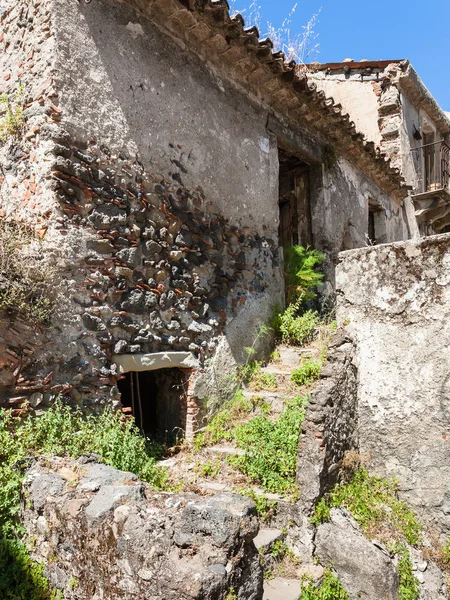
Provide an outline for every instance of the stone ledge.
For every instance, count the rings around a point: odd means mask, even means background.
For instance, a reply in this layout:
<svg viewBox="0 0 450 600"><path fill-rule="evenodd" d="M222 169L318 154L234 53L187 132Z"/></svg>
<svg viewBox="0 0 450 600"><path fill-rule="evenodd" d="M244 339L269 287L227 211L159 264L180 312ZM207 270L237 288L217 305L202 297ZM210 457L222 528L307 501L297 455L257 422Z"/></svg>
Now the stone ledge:
<svg viewBox="0 0 450 600"><path fill-rule="evenodd" d="M138 372L155 370L165 368L180 368L195 369L199 368L199 361L189 352L158 352L160 353L142 354L134 354L112 355L112 361L117 365L119 374L124 374L131 371Z"/></svg>

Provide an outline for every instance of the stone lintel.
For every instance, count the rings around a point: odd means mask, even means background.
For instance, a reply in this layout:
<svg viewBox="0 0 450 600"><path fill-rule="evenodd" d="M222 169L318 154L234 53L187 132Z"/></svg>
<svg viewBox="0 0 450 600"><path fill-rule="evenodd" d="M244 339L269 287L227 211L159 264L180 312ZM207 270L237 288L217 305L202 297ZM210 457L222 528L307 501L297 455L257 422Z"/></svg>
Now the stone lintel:
<svg viewBox="0 0 450 600"><path fill-rule="evenodd" d="M199 361L189 352L158 352L160 353L140 354L117 354L112 356L112 361L117 365L119 374L123 374L131 371L138 372L155 370L165 368L180 368L195 369L199 368Z"/></svg>

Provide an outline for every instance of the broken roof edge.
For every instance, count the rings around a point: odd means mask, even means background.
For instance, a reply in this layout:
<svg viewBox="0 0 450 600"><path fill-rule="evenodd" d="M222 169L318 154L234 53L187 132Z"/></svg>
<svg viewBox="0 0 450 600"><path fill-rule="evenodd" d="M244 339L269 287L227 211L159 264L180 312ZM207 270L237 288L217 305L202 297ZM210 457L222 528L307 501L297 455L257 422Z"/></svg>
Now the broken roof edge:
<svg viewBox="0 0 450 600"><path fill-rule="evenodd" d="M415 101L425 110L436 124L443 134L450 133L450 120L449 116L440 106L430 91L426 86L408 59L392 59L390 60L378 60L372 61L368 60L358 61L347 60L342 62L324 63L313 62L305 66L312 72L325 71L335 71L347 68L360 70L374 68L383 70L383 76L388 78L398 83L400 88L410 100ZM388 69L394 64L397 68L393 69Z"/></svg>
<svg viewBox="0 0 450 600"><path fill-rule="evenodd" d="M398 81L401 88L410 99L420 99L420 105L431 118L444 135L450 133L450 120L448 116L438 103L432 94L423 82L409 60L404 62L406 63L406 69L402 72L398 73Z"/></svg>
<svg viewBox="0 0 450 600"><path fill-rule="evenodd" d="M131 5L184 47L188 48L230 80L239 85L248 93L276 114L280 114L295 127L305 123L322 137L328 140L344 158L349 160L384 191L400 202L406 197L410 188L406 183L399 170L393 167L388 157L371 141L356 129L356 125L333 98L329 98L305 75L304 65L288 60L283 52L274 50L274 43L270 38L260 39L257 27L246 28L242 14L230 15L227 0L121 0Z"/></svg>

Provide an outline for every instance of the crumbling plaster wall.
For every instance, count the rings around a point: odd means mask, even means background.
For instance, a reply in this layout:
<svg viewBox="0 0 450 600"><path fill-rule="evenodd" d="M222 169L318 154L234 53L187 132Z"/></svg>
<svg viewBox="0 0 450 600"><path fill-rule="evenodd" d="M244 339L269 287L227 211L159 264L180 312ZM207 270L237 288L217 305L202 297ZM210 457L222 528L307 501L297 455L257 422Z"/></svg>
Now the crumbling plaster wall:
<svg viewBox="0 0 450 600"><path fill-rule="evenodd" d="M369 202L375 203L382 212L382 223L384 231L377 240L377 243L402 240L409 237L407 222L403 207L394 201L363 174L355 169L350 162L342 158L337 158L336 162L328 168L323 165L322 170L316 174L316 180L312 187L313 193L311 205L312 217L313 245L326 252L332 265L327 274L329 281L334 282L334 266L337 262L340 251L368 245Z"/></svg>
<svg viewBox="0 0 450 600"><path fill-rule="evenodd" d="M360 453L369 458L371 469L381 475L395 476L400 482L400 492L421 518L430 522L442 534L448 535L450 531L450 498L448 484L450 475L449 416L450 394L449 379L450 363L450 236L446 234L423 239L345 252L337 269L338 323L349 323L346 329L356 343L356 363L358 371L358 433Z"/></svg>
<svg viewBox="0 0 450 600"><path fill-rule="evenodd" d="M310 75L314 82L320 90L324 91L327 96L332 98L343 106L357 126L357 130L364 134L366 138L375 142L379 146L381 142L381 136L378 124L378 106L379 86L376 81L366 80L361 81L361 76L358 72L349 77L344 77L340 74L336 75L330 74L325 74L322 70Z"/></svg>

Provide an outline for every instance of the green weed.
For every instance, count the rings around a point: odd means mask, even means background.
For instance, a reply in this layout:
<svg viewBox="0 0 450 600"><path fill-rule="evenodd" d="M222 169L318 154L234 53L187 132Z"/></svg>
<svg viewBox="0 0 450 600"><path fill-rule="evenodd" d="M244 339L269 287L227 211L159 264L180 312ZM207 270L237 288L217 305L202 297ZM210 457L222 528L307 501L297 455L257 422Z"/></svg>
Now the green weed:
<svg viewBox="0 0 450 600"><path fill-rule="evenodd" d="M397 569L399 576L399 600L417 600L420 596L420 585L418 579L414 576L412 563L408 549L406 545L398 542L390 548L392 552L398 555L398 564Z"/></svg>
<svg viewBox="0 0 450 600"><path fill-rule="evenodd" d="M22 86L19 86L12 100L6 93L0 95L0 111L3 115L0 119L0 142L4 143L8 138L17 136L21 131L24 124L24 91Z"/></svg>
<svg viewBox="0 0 450 600"><path fill-rule="evenodd" d="M273 500L269 500L266 496L262 494L258 494L251 488L240 488L236 490L237 494L247 497L253 500L255 504L257 512L261 520L265 522L274 516L276 512L277 503Z"/></svg>
<svg viewBox="0 0 450 600"><path fill-rule="evenodd" d="M21 421L12 417L9 411L0 411L0 528L4 531L15 527L19 506L19 495L23 475L18 467L26 457L42 455L53 455L78 457L87 453L94 453L99 455L105 463L118 469L132 472L159 489L165 484L166 473L163 469L155 467L155 459L161 455L162 447L148 443L131 420L126 420L118 413L106 410L99 415L86 416L59 401L55 406L49 409L40 417L28 417Z"/></svg>
<svg viewBox="0 0 450 600"><path fill-rule="evenodd" d="M234 587L230 587L227 594L226 599L227 600L237 600L238 598L238 596L236 595Z"/></svg>
<svg viewBox="0 0 450 600"><path fill-rule="evenodd" d="M447 567L450 567L450 538L449 538L442 547L440 551L442 557L442 561L446 564Z"/></svg>
<svg viewBox="0 0 450 600"><path fill-rule="evenodd" d="M284 267L288 304L295 303L300 299L303 301L312 300L315 296L313 289L318 286L323 282L324 275L317 270L326 258L324 254L308 247L298 246L293 246L284 249Z"/></svg>
<svg viewBox="0 0 450 600"><path fill-rule="evenodd" d="M221 465L220 461L208 461L199 467L199 471L202 477L213 477L213 478L217 476L221 470Z"/></svg>
<svg viewBox="0 0 450 600"><path fill-rule="evenodd" d="M244 456L234 456L229 459L232 465L251 477L254 481L259 482L267 491L282 493L293 491L295 487L295 473L299 439L305 412L306 398L298 396L289 402L279 417L277 421L273 422L265 415L258 416L248 422L236 427L234 434L237 446L245 450Z"/></svg>
<svg viewBox="0 0 450 600"><path fill-rule="evenodd" d="M349 483L342 483L335 486L326 498L322 498L316 506L315 513L311 520L314 524L318 524L329 519L331 508L343 506L349 510L364 532L371 530L379 533L381 539L396 539L400 534L410 545L417 546L421 540L421 526L417 523L414 513L408 508L407 504L399 500L397 496L398 485L393 481L372 476L363 468L359 468Z"/></svg>
<svg viewBox="0 0 450 600"><path fill-rule="evenodd" d="M222 440L232 440L234 437L234 428L237 421L250 413L252 409L250 402L244 396L242 390L238 390L233 399L225 403L219 411L214 415L209 423L202 432L198 433L194 439L193 445L195 450L198 451L205 446L209 445L213 445Z"/></svg>
<svg viewBox="0 0 450 600"><path fill-rule="evenodd" d="M309 342L314 338L317 327L320 321L320 317L317 311L308 310L302 314L302 301L297 302L289 305L287 309L282 313L276 313L272 319L271 324L279 338L285 343L296 346L300 346Z"/></svg>
<svg viewBox="0 0 450 600"><path fill-rule="evenodd" d="M323 578L320 584L316 585L311 578L302 578L301 587L302 592L301 595L302 600L349 600L349 595L335 575L329 570L325 570Z"/></svg>
<svg viewBox="0 0 450 600"><path fill-rule="evenodd" d="M315 380L319 378L320 372L322 368L322 364L320 362L312 360L308 360L297 369L294 370L291 374L291 379L296 385L301 386L308 384Z"/></svg>

